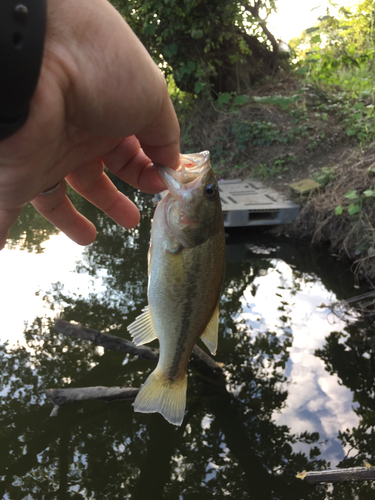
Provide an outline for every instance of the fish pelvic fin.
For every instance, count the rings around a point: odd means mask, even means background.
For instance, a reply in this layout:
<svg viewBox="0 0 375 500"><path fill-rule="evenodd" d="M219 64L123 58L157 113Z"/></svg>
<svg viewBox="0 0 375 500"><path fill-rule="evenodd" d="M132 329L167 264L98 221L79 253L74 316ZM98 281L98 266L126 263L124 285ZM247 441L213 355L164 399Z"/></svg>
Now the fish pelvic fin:
<svg viewBox="0 0 375 500"><path fill-rule="evenodd" d="M183 379L177 380L171 380L167 378L156 368L147 379L137 396L134 403L134 411L144 413L153 413L158 412L170 423L177 426L181 425L183 420L186 404L187 378L186 373Z"/></svg>
<svg viewBox="0 0 375 500"><path fill-rule="evenodd" d="M127 329L129 332L135 345L142 345L150 342L156 339L157 337L156 331L155 331L149 306L142 309L143 313L137 317L135 321L129 325L128 325Z"/></svg>
<svg viewBox="0 0 375 500"><path fill-rule="evenodd" d="M216 355L217 348L218 342L218 337L219 315L219 307L217 306L205 330L201 336L201 339L213 355Z"/></svg>

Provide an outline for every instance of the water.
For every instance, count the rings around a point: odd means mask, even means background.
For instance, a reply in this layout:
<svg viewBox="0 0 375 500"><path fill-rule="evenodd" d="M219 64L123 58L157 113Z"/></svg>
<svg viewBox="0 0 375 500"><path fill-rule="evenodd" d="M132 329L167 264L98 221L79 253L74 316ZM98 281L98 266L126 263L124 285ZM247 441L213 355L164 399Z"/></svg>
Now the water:
<svg viewBox="0 0 375 500"><path fill-rule="evenodd" d="M62 406L57 417L49 417L52 407L45 397L46 388L130 385L138 388L155 366L150 363L65 337L52 330L55 316L129 339L126 329L146 303L148 241L153 207L149 196L131 193L142 210L142 223L133 231L124 231L90 206L75 201L100 230L96 243L83 250L28 211L12 233L11 248L0 253L2 321L0 336L0 497L7 499L86 499L90 498L153 499L266 499L320 499L373 498L374 491L368 483L315 488L294 476L304 470L375 463L374 414L374 332L352 312L343 318L331 314L328 304L360 293L348 268L336 258L302 243L273 237L254 231L231 233L227 241L227 269L221 304L219 347L216 360L224 365L223 375L213 374L203 363L189 366L187 411L181 428L172 427L159 415L135 414L130 402L89 402Z"/></svg>

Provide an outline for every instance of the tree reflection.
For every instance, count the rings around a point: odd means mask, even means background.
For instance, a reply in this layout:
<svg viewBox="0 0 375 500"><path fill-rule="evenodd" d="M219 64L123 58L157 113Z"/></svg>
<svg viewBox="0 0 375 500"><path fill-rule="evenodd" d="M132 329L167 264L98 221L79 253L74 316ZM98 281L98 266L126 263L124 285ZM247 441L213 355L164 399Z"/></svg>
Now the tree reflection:
<svg viewBox="0 0 375 500"><path fill-rule="evenodd" d="M300 498L308 489L305 484L294 478L295 471L318 466L319 462L293 452L291 445L294 439L286 427L276 426L270 418L273 409L280 404L280 392L271 381L266 388L267 397L252 400L246 390L234 395L225 381L238 370L242 372L242 384L257 385L257 362L252 360L251 348L242 350L222 376L213 375L203 366L189 368L188 410L182 428L176 429L158 415L136 415L128 402L107 404L98 402L62 407L57 418L49 418L50 406L45 404L44 391L49 386L85 386L100 383L116 385L122 382L137 386L144 380L143 367L146 363L128 359L118 352L100 355L95 346L60 337L43 321L37 321L27 333L27 347L2 348L1 364L2 388L8 391L2 398L0 441L1 455L0 463L1 493L11 498L22 498L28 494L33 498L113 498L176 498L221 498L226 491L236 498L251 498L254 490L260 498L287 498ZM249 370L241 370L244 355L249 361Z"/></svg>
<svg viewBox="0 0 375 500"><path fill-rule="evenodd" d="M354 411L359 417L359 423L358 427L339 432L339 439L348 450L347 456L338 466L342 467L363 466L364 462L375 465L375 391L374 380L375 372L374 365L375 353L375 333L373 325L361 319L345 326L345 332L333 332L327 337L325 346L315 353L325 362L326 368L331 374L337 374L341 382L353 392ZM361 500L373 498L375 488L372 482L362 483L359 487L351 484L335 485L331 498L337 498L339 494L344 498L354 497L360 493Z"/></svg>
<svg viewBox="0 0 375 500"><path fill-rule="evenodd" d="M39 253L43 253L43 243L49 239L50 235L56 234L60 231L56 228L38 213L31 204L27 204L24 208L19 218L10 230L7 242L7 246L10 250L16 248L30 252Z"/></svg>

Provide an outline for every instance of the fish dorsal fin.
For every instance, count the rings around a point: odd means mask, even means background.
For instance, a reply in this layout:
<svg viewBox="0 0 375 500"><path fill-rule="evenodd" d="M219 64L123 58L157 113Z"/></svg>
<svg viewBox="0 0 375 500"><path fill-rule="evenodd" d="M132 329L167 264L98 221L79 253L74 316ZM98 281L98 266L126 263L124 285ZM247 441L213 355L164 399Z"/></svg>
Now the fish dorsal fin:
<svg viewBox="0 0 375 500"><path fill-rule="evenodd" d="M205 330L200 338L205 344L211 353L215 356L218 342L218 336L219 314L219 307L217 306Z"/></svg>
<svg viewBox="0 0 375 500"><path fill-rule="evenodd" d="M142 345L150 342L156 339L157 335L155 331L149 307L149 305L142 309L143 313L137 317L135 321L129 325L128 325L127 329L132 337L132 339L135 345Z"/></svg>

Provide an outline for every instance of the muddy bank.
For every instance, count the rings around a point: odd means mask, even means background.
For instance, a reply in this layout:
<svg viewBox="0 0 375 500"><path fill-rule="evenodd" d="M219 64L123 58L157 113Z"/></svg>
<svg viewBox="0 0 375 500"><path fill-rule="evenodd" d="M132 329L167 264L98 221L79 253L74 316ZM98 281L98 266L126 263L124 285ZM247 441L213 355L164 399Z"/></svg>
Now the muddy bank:
<svg viewBox="0 0 375 500"><path fill-rule="evenodd" d="M293 223L283 229L283 233L293 237L308 240L314 245L327 245L331 253L336 253L346 258L351 263L353 272L365 279L371 285L375 285L375 143L364 150L357 148L343 156L339 164L333 167L329 172L330 178L325 186L310 195L305 199L297 199L301 205L300 215Z"/></svg>

